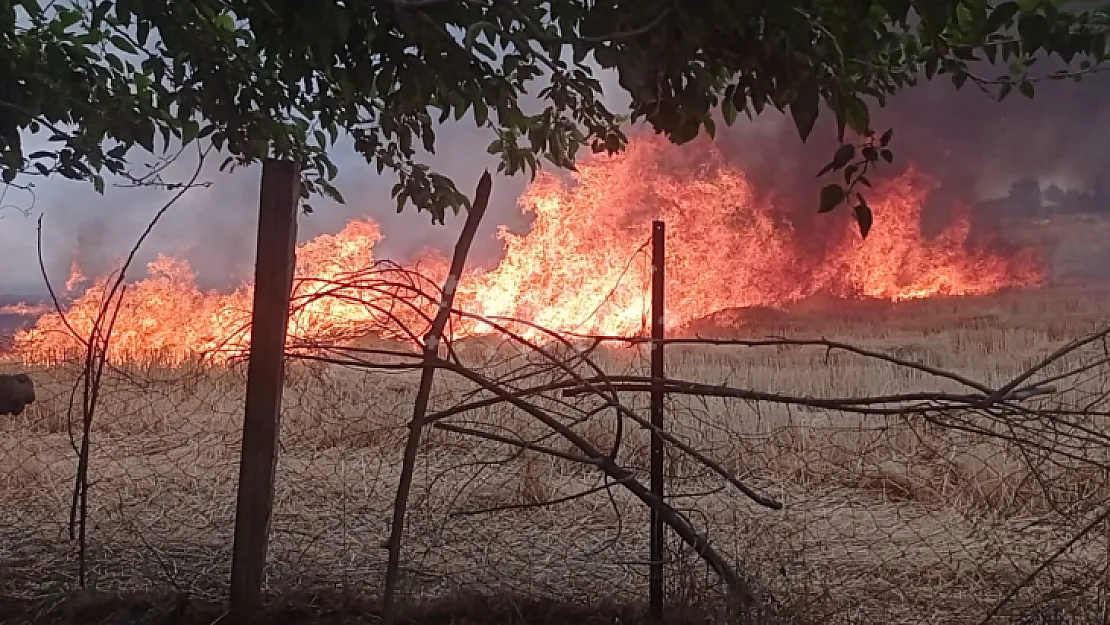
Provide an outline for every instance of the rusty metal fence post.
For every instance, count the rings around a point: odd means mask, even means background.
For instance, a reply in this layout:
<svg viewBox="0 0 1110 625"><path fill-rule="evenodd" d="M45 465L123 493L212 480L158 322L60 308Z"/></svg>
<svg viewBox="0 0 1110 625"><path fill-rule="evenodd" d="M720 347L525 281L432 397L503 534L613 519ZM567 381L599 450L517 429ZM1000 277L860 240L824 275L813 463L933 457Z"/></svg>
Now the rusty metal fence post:
<svg viewBox="0 0 1110 625"><path fill-rule="evenodd" d="M664 350L665 320L664 316L665 254L665 223L655 220L652 224L652 245L651 368L650 418L653 427L661 431L663 427L664 375ZM649 582L650 606L653 616L661 621L664 603L664 573L665 541L663 520L657 509L653 508L650 515L650 577ZM660 500L664 499L664 451L663 438L654 430L651 435L650 454L650 486L652 494Z"/></svg>

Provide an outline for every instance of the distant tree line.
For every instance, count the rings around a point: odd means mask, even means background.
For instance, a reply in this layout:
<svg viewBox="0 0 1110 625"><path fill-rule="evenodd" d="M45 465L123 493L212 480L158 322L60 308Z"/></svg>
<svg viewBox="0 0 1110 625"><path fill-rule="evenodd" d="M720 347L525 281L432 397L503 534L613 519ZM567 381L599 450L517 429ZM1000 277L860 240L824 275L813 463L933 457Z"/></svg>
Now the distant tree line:
<svg viewBox="0 0 1110 625"><path fill-rule="evenodd" d="M1078 214L1110 214L1110 185L1100 176L1088 185L1086 189L1071 188L1065 189L1053 183L1044 188L1036 178L1024 177L1013 182L1006 196L982 201L979 207L985 211L998 216L1048 218L1055 215Z"/></svg>

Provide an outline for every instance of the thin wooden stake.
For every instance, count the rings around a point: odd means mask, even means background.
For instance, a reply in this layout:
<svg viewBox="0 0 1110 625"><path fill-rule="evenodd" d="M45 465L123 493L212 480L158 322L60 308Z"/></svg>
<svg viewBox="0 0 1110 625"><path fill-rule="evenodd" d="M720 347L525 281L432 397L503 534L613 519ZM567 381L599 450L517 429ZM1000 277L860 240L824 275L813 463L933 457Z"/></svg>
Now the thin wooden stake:
<svg viewBox="0 0 1110 625"><path fill-rule="evenodd" d="M421 379L414 405L413 417L409 425L410 430L403 456L402 469L398 484L389 539L387 545L389 551L383 599L382 618L383 625L392 625L396 618L395 596L400 574L400 553L408 501L421 434L424 426L436 366L439 361L439 346L451 312L456 291L472 243L489 201L492 179L488 171L481 177L463 229L457 242L437 313L424 340L424 359Z"/></svg>
<svg viewBox="0 0 1110 625"><path fill-rule="evenodd" d="M274 481L278 442L279 420L284 382L284 353L295 259L295 248L299 191L299 165L295 162L270 159L264 163L261 185L254 293L243 436L234 539L230 595L230 612L239 622L251 619L261 605L261 591L274 493Z"/></svg>
<svg viewBox="0 0 1110 625"><path fill-rule="evenodd" d="M651 424L660 431L663 427L664 377L665 299L664 295L665 275L665 224L661 221L654 221L652 225L652 294L651 319ZM650 606L653 617L662 623L664 603L664 572L665 540L663 519L658 508L652 507L650 517L650 575L649 584ZM659 433L652 431L650 446L650 492L660 500L664 501L664 442Z"/></svg>

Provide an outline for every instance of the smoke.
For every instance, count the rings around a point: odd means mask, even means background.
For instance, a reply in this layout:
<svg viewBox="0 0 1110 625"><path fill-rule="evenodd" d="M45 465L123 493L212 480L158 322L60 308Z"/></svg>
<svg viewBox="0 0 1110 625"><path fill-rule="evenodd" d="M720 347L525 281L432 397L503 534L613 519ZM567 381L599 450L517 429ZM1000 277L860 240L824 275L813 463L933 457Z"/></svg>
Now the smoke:
<svg viewBox="0 0 1110 625"><path fill-rule="evenodd" d="M65 282L71 263L77 263L85 274L93 277L115 269L156 214L173 195L157 189L108 188L103 196L95 193L88 184L52 179L22 201L30 216L14 211L5 212L0 220L0 248L5 250L5 273L0 278L0 294L22 295L34 291L43 296L36 244L38 215L43 214L42 233L45 266L55 286ZM250 277L253 268L261 165L243 168L230 173L219 173L220 156L205 162L199 180L212 182L210 187L190 189L165 213L144 244L129 275L141 276L145 264L161 253L188 259L203 288L225 288ZM299 241L305 241L323 233L336 232L353 218L370 217L382 224L385 238L379 247L383 256L401 258L413 256L428 248L445 249L456 239L462 220L448 218L446 226L432 226L428 214L417 214L411 206L399 215L389 193L395 179L380 175L347 145L339 145L333 156L341 171L337 184L347 200L345 205L319 199L311 201L315 212L299 218ZM490 137L481 130L457 124L439 130L439 153L427 159L434 168L454 178L462 191L471 193L484 169L494 170L497 162L484 151ZM493 237L498 222L527 227L516 215L515 199L527 183L527 179L497 177L489 217L479 237L483 245L477 261L492 262L500 250ZM187 181L197 166L197 157L186 154L165 173L166 180Z"/></svg>
<svg viewBox="0 0 1110 625"><path fill-rule="evenodd" d="M893 126L894 164L882 163L872 180L900 175L909 167L938 179L937 206L951 200L973 201L1006 195L1012 182L1022 178L1034 178L1047 187L1052 182L1064 188L1089 188L1110 173L1103 157L1110 142L1110 76L1092 74L1081 82L1039 81L1033 100L1014 93L999 103L969 84L957 91L944 76L893 96L886 107L874 111L872 126L879 131ZM717 145L748 173L758 189L789 204L804 207L803 213L814 214L819 186L838 181L833 174L817 179L814 174L830 159L836 147L834 121L831 113L825 110L808 143L802 144L791 122L776 113L757 131L743 129L719 134Z"/></svg>
<svg viewBox="0 0 1110 625"><path fill-rule="evenodd" d="M958 92L944 76L893 97L886 108L874 112L875 128L894 127L895 163L883 166L873 179L897 175L910 166L941 181L930 203L934 216L953 200L971 201L1005 194L1013 180L1030 177L1066 188L1085 188L1108 172L1101 155L1110 138L1110 77L1092 75L1082 82L1042 82L1032 101L1015 93L999 104L970 85ZM36 215L44 212L43 237L47 269L55 283L64 282L70 263L77 262L90 275L102 274L123 256L170 194L152 189L110 189L101 197L84 184L51 179L24 202L31 218L9 210L0 215L0 248L5 250L5 275L0 278L0 294L12 295L42 289L36 250ZM141 265L161 252L189 259L203 287L216 288L233 285L250 275L254 253L260 166L225 174L217 172L218 157L205 165L200 179L212 181L212 187L190 191L154 231L137 260ZM780 206L798 227L820 232L837 216L815 215L818 189L832 180L814 176L836 150L833 116L826 110L808 143L802 144L789 120L773 112L726 129L720 123L716 144L747 172L761 195ZM332 154L341 170L338 186L348 200L346 205L315 201L315 213L300 219L300 241L338 230L352 218L369 217L381 222L385 237L379 247L381 256L404 260L428 249L448 250L463 221L449 218L446 226L431 226L429 217L410 208L398 215L389 194L394 178L379 175L345 144ZM462 191L470 193L484 169L495 170L496 160L484 152L491 135L465 120L438 128L437 153L426 159L434 168L454 178ZM499 224L519 232L528 229L528 219L520 214L515 200L527 183L526 177L496 177L489 213L476 243L474 262L489 267L502 251L494 235ZM628 101L612 76L602 76L612 108L622 110ZM197 161L186 157L165 174L168 179L187 179Z"/></svg>

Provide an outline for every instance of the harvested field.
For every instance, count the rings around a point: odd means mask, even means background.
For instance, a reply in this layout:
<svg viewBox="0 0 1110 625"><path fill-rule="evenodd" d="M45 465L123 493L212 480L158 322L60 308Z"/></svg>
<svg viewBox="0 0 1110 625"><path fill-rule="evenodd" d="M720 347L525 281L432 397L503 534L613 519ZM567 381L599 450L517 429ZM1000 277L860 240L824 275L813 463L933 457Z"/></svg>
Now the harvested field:
<svg viewBox="0 0 1110 625"><path fill-rule="evenodd" d="M785 506L777 512L757 505L687 458L673 453L668 464L671 499L767 597L782 622L976 623L1015 585L1048 560L1053 562L1005 607L998 622L1097 622L1110 610L1106 572L1110 523L1103 523L1054 556L1104 508L1110 495L1110 442L1103 416L1110 381L1101 343L1083 349L1039 377L1090 367L1054 383L1059 393L1032 401L1027 421L991 435L916 415L870 416L772 402L684 396L668 398L668 431ZM403 559L405 598L417 605L476 594L583 606L632 605L642 600L647 586L647 513L627 491L605 486L597 470L450 431L430 430L422 445ZM108 371L91 440L89 580L98 590L158 596L191 595L204 615L227 593L239 454L244 368L146 363ZM389 513L419 373L357 370L319 363L293 362L286 390L267 591L282 596L319 592L372 597L381 591ZM862 307L835 301L811 303L786 312L724 312L718 321L739 324L741 335L823 336L953 372L993 387L1004 384L1063 344L1104 323L1110 291L1059 289ZM65 364L32 369L40 400L19 417L0 419L0 591L26 616L75 584L76 560L67 530L75 467L70 406L79 367ZM806 397L847 397L954 390L953 384L900 365L818 347L668 346L668 377ZM674 603L711 605L720 592L711 571L674 538L668 580ZM472 340L461 346L465 360L490 378L520 372L541 380L551 373L525 363L537 358L491 342ZM446 423L539 440L546 430L517 409L498 404L451 417ZM612 346L600 349L594 359L612 374L646 374L645 349ZM481 397L472 384L443 372L433 392L433 411ZM619 459L646 481L648 436L625 430ZM603 448L615 439L614 419L603 413L574 427ZM646 393L628 393L626 404L646 414ZM22 370L9 362L0 372Z"/></svg>

